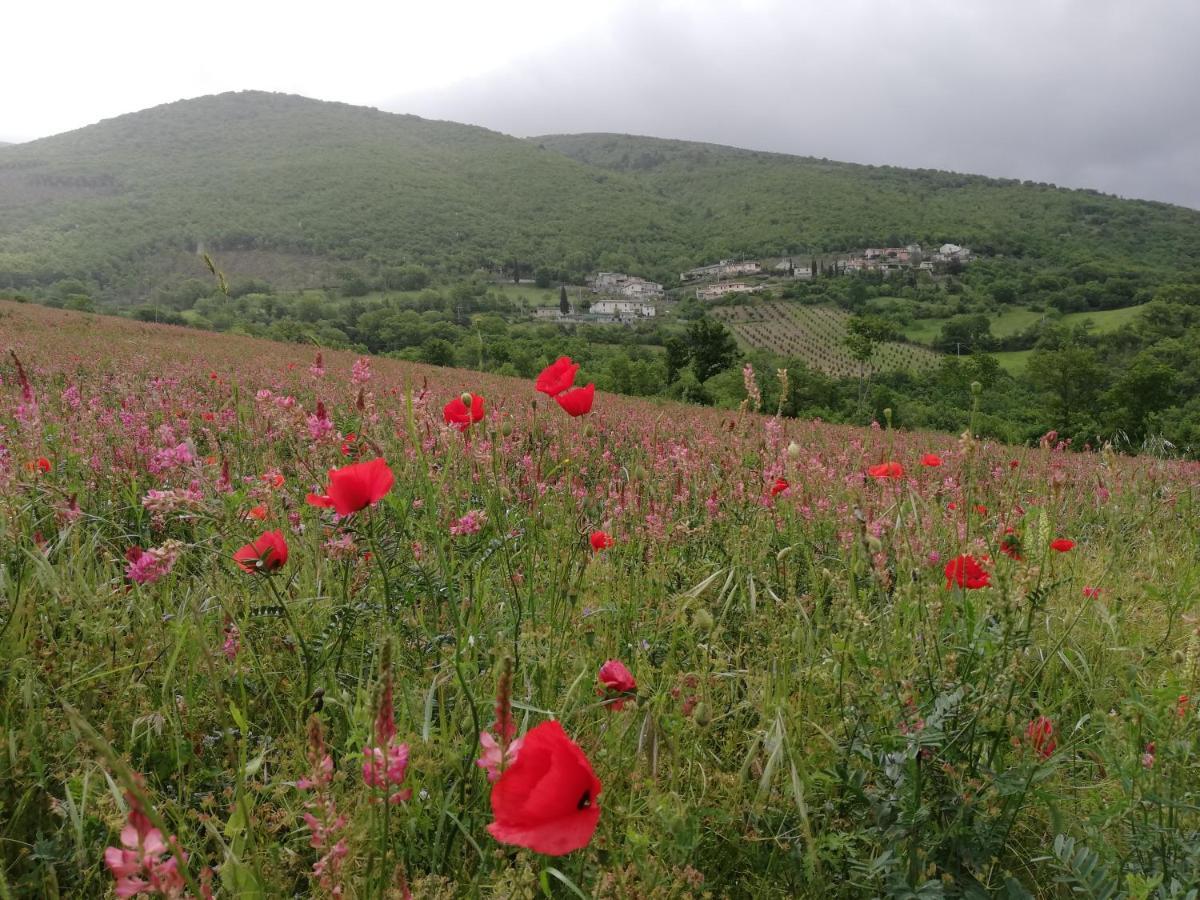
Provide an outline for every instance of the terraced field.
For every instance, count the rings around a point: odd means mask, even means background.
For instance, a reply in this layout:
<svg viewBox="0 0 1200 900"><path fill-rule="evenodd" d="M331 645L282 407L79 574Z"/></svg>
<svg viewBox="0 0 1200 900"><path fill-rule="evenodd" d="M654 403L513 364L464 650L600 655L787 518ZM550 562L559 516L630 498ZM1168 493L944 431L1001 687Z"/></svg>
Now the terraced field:
<svg viewBox="0 0 1200 900"><path fill-rule="evenodd" d="M838 377L857 377L863 374L863 366L850 355L844 344L849 314L835 308L806 306L783 302L771 302L750 306L716 307L712 314L729 327L742 345L802 359L813 369ZM921 371L937 366L939 354L925 348L899 342L887 342L877 349L871 365L875 371L911 370Z"/></svg>

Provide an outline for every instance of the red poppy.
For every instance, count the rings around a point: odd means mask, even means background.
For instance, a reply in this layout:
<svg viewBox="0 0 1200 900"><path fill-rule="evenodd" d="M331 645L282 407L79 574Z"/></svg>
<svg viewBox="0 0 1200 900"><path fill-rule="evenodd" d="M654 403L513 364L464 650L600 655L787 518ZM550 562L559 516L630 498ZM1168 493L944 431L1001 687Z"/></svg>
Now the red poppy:
<svg viewBox="0 0 1200 900"><path fill-rule="evenodd" d="M460 397L454 398L445 405L443 412L445 422L461 431L465 431L474 422L479 422L484 416L484 399L478 395L465 393ZM469 409L464 398L469 398L471 403Z"/></svg>
<svg viewBox="0 0 1200 900"><path fill-rule="evenodd" d="M288 547L281 530L275 530L264 533L255 541L240 548L233 557L238 566L244 571L250 573L279 570L286 562L288 557Z"/></svg>
<svg viewBox="0 0 1200 900"><path fill-rule="evenodd" d="M521 846L547 855L562 855L586 846L594 833L600 814L597 798L602 787L582 749L567 736L558 721L545 721L525 734L517 760L507 767L493 786L491 800L494 821L488 825L488 831L499 842Z"/></svg>
<svg viewBox="0 0 1200 900"><path fill-rule="evenodd" d="M898 479L904 477L904 469L900 462L890 461L868 467L868 474L872 477L879 480L890 479Z"/></svg>
<svg viewBox="0 0 1200 900"><path fill-rule="evenodd" d="M595 530L590 536L590 545L595 552L611 548L616 544L611 535L602 530Z"/></svg>
<svg viewBox="0 0 1200 900"><path fill-rule="evenodd" d="M586 387L578 388L557 395L553 397L563 410L573 417L578 417L591 411L594 398L594 383L589 383Z"/></svg>
<svg viewBox="0 0 1200 900"><path fill-rule="evenodd" d="M986 516L988 511L987 507L981 504L976 504L974 507L975 510L979 515Z"/></svg>
<svg viewBox="0 0 1200 900"><path fill-rule="evenodd" d="M264 521L268 516L268 508L264 505L260 504L251 508L247 513L247 516L260 521Z"/></svg>
<svg viewBox="0 0 1200 900"><path fill-rule="evenodd" d="M381 457L365 462L351 464L341 468L329 470L329 484L326 495L307 494L306 500L310 505L326 508L334 508L339 515L349 515L381 500L393 488L394 476L387 463Z"/></svg>
<svg viewBox="0 0 1200 900"><path fill-rule="evenodd" d="M567 390L573 386L576 374L580 366L572 362L571 358L563 355L542 371L537 378L535 384L535 389L550 396L554 396Z"/></svg>
<svg viewBox="0 0 1200 900"><path fill-rule="evenodd" d="M597 691L600 696L614 697L608 704L613 711L620 711L636 692L637 688L636 680L630 671L620 660L610 659L603 664L598 673L598 679L601 686Z"/></svg>
<svg viewBox="0 0 1200 900"><path fill-rule="evenodd" d="M1082 593L1085 598L1092 599L1097 599L1101 596L1102 590L1100 587L1086 586L1082 588Z"/></svg>
<svg viewBox="0 0 1200 900"><path fill-rule="evenodd" d="M1009 526L1005 529L1000 541L1000 550L1006 555L1015 560L1019 561L1023 560L1021 539L1013 527Z"/></svg>
<svg viewBox="0 0 1200 900"><path fill-rule="evenodd" d="M1056 742L1054 736L1054 727L1052 721L1045 716L1040 716L1030 722L1026 729L1026 740L1031 748L1044 759L1050 757L1056 749Z"/></svg>
<svg viewBox="0 0 1200 900"><path fill-rule="evenodd" d="M341 449L342 456L349 456L353 449L353 443L357 440L357 436L353 433L350 433L345 436Z"/></svg>
<svg viewBox="0 0 1200 900"><path fill-rule="evenodd" d="M49 459L43 456L44 457L38 457L33 463L29 464L29 469L32 471L36 470L38 472L42 474L46 474L52 471L53 466Z"/></svg>
<svg viewBox="0 0 1200 900"><path fill-rule="evenodd" d="M937 454L927 453L921 457L921 465L925 467L938 467L942 465L942 460Z"/></svg>
<svg viewBox="0 0 1200 900"><path fill-rule="evenodd" d="M774 497L783 492L789 489L790 485L788 481L782 477L776 479L770 490L771 497Z"/></svg>
<svg viewBox="0 0 1200 900"><path fill-rule="evenodd" d="M944 570L947 589L956 583L960 588L975 589L990 586L990 573L986 572L973 556L964 554L956 557L947 564Z"/></svg>
<svg viewBox="0 0 1200 900"><path fill-rule="evenodd" d="M1072 540L1064 538L1058 538L1050 542L1050 547L1056 551L1062 553L1068 552L1076 546L1076 543Z"/></svg>

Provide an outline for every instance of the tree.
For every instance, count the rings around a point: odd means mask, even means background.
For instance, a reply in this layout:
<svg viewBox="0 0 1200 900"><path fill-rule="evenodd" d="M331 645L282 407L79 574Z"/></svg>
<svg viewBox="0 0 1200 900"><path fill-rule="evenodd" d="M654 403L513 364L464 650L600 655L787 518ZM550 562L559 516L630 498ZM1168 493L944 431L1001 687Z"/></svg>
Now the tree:
<svg viewBox="0 0 1200 900"><path fill-rule="evenodd" d="M1103 389L1106 371L1094 349L1075 345L1056 350L1035 350L1028 361L1026 375L1033 386L1047 395L1052 426L1069 437L1084 426L1092 423L1098 396Z"/></svg>
<svg viewBox="0 0 1200 900"><path fill-rule="evenodd" d="M697 379L702 382L734 364L737 352L736 340L722 324L708 317L704 317L695 321L688 326L687 337L692 365Z"/></svg>
<svg viewBox="0 0 1200 900"><path fill-rule="evenodd" d="M865 402L867 387L874 372L872 361L878 345L894 337L894 330L888 322L876 316L852 316L847 323L847 335L842 339L849 353L861 365L859 407Z"/></svg>
<svg viewBox="0 0 1200 900"><path fill-rule="evenodd" d="M456 361L455 349L449 342L438 338L428 338L421 346L421 360L431 365L444 366L453 366Z"/></svg>
<svg viewBox="0 0 1200 900"><path fill-rule="evenodd" d="M673 383L679 374L688 364L690 357L689 345L682 338L673 335L665 339L664 343L667 374L667 384Z"/></svg>
<svg viewBox="0 0 1200 900"><path fill-rule="evenodd" d="M560 288L559 305L560 313L565 316L570 314L571 308L567 294L566 286L562 285Z"/></svg>
<svg viewBox="0 0 1200 900"><path fill-rule="evenodd" d="M934 343L935 347L945 353L966 354L994 349L996 341L990 330L990 319L986 314L955 315L944 324L938 337Z"/></svg>

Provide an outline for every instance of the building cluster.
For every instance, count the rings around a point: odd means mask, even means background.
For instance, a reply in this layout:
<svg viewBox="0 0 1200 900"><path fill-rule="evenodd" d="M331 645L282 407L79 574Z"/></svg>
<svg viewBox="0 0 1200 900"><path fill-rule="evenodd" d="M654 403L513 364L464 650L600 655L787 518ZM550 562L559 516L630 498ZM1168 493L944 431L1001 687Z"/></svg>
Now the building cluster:
<svg viewBox="0 0 1200 900"><path fill-rule="evenodd" d="M712 279L724 279L744 275L756 275L761 274L762 270L760 263L756 261L739 261L726 259L715 264L694 268L682 273L680 277L682 282L688 282Z"/></svg>
<svg viewBox="0 0 1200 900"><path fill-rule="evenodd" d="M971 257L971 250L955 244L945 243L937 250L926 254L919 244L911 244L904 247L868 248L859 256L853 256L836 264L838 271L849 273L879 271L885 276L904 269L913 269L933 271L936 264L947 264L953 262L966 263Z"/></svg>
<svg viewBox="0 0 1200 900"><path fill-rule="evenodd" d="M663 285L635 276L612 272L601 272L588 282L593 293L619 295L634 299L647 300L661 299L664 294Z"/></svg>

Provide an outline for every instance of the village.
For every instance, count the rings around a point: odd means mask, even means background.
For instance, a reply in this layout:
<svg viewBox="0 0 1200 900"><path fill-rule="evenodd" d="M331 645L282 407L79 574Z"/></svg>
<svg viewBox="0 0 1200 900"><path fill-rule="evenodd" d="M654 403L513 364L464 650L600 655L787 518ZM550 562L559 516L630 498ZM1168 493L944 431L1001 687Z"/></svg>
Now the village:
<svg viewBox="0 0 1200 900"><path fill-rule="evenodd" d="M810 280L815 277L877 273L884 278L905 270L916 270L932 274L969 263L974 258L970 249L953 243L946 243L928 253L917 243L901 247L870 248L826 261L794 256L761 260L724 259L716 263L690 269L680 274L681 287L669 292L659 283L626 273L600 272L586 282L587 297L579 290L574 301L568 296L557 306L536 307L532 312L534 319L551 321L628 324L658 316L662 305L683 299L689 295L702 302L715 300L729 295L758 293L783 280Z"/></svg>

